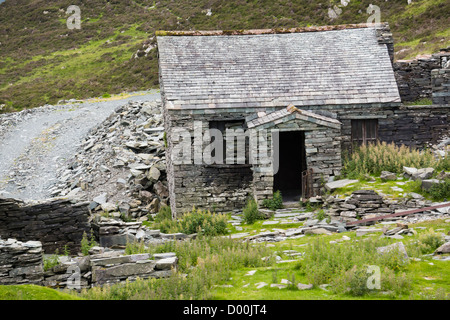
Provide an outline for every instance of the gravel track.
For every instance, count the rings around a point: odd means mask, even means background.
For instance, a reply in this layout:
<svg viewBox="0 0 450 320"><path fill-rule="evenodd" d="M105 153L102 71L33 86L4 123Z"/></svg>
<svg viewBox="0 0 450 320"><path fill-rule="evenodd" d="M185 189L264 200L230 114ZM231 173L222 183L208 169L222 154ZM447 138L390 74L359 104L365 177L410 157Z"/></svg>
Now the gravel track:
<svg viewBox="0 0 450 320"><path fill-rule="evenodd" d="M25 200L42 200L50 197L49 190L56 181L56 175L57 169L65 165L74 153L82 140L89 134L90 130L102 122L118 107L132 101L152 101L160 99L160 94L154 91L135 94L122 99L95 102L83 101L79 103L53 106L46 106L13 115L9 114L0 116L0 195Z"/></svg>

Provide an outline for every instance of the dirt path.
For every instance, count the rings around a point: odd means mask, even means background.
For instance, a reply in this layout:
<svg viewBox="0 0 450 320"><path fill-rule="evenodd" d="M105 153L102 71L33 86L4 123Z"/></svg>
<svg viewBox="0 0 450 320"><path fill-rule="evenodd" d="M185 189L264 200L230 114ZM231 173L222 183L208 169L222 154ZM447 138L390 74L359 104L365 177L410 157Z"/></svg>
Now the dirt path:
<svg viewBox="0 0 450 320"><path fill-rule="evenodd" d="M0 157L0 195L27 200L38 200L50 197L49 190L56 181L56 171L69 160L84 137L89 134L90 129L104 121L117 107L125 104L129 101L152 101L160 98L160 94L155 91L128 96L124 98L101 101L89 100L78 103L54 106L47 106L21 114L9 115L4 115L0 117Z"/></svg>

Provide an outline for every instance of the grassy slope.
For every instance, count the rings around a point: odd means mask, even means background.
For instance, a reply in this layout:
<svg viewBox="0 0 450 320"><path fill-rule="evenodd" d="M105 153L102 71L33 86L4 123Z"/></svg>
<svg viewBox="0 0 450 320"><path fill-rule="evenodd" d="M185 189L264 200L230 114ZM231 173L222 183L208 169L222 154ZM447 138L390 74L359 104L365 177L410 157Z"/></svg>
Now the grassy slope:
<svg viewBox="0 0 450 320"><path fill-rule="evenodd" d="M381 20L390 22L397 45L397 58L409 58L419 53L430 53L449 45L449 22L450 3L445 0L416 0L409 6L406 0L376 1L360 1L352 0L337 19L331 20L328 16L328 8L341 3L336 0L319 2L310 0L296 1L247 1L241 0L219 1L202 0L193 2L184 0L172 1L129 0L115 1L92 0L88 2L77 0L8 0L0 5L0 103L6 104L9 110L38 106L47 103L55 103L60 99L93 97L108 93L115 93L153 88L158 86L157 54L154 48L148 55L135 59L131 57L145 44L154 44L153 34L157 30L233 29L268 28L367 22L368 15L366 9L370 3L381 6ZM65 11L71 4L80 6L82 22L80 30L69 30L65 23L68 16ZM206 15L206 9L211 9L212 16Z"/></svg>
<svg viewBox="0 0 450 320"><path fill-rule="evenodd" d="M14 286L0 286L0 300L82 300L78 296L44 287L33 285L16 285Z"/></svg>

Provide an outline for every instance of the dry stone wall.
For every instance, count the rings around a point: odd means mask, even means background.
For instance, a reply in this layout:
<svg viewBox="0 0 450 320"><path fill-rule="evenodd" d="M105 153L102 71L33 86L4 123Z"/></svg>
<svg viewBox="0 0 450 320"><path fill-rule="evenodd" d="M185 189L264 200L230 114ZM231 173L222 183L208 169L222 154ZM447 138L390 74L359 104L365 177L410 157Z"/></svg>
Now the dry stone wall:
<svg viewBox="0 0 450 320"><path fill-rule="evenodd" d="M83 202L79 203L73 203L73 201L68 199L55 199L36 204L26 203L16 199L0 198L0 237L5 238L14 238L20 241L36 240L42 242L43 250L47 253L54 253L57 248L61 253L66 245L71 252L79 252L81 240L84 232L89 234L90 230L88 203Z"/></svg>
<svg viewBox="0 0 450 320"><path fill-rule="evenodd" d="M0 239L0 285L33 284L41 284L44 278L44 274L42 261L43 255L42 246L40 242L35 241L21 242L11 238L10 239L4 240Z"/></svg>
<svg viewBox="0 0 450 320"><path fill-rule="evenodd" d="M169 195L173 216L179 216L195 207L201 209L214 209L218 212L243 208L248 195L251 191L251 186L253 175L251 168L248 164L236 165L221 164L205 165L202 161L201 165L195 164L193 156L191 163L179 164L173 162L174 145L172 132L174 128L184 128L194 137L194 122L201 122L201 127L195 128L203 133L207 132L210 121L244 119L248 116L260 111L274 111L274 108L230 108L226 109L202 110L165 110L164 118L168 144L166 151L167 171L169 190ZM206 138L200 146L202 150L211 143ZM197 142L193 141L191 152L192 156Z"/></svg>
<svg viewBox="0 0 450 320"><path fill-rule="evenodd" d="M42 244L38 241L21 242L11 238L7 240L0 239L0 285L34 284L54 288L82 289L128 281L133 281L137 279L162 278L168 277L176 270L178 259L174 253L136 254L126 255L124 250L112 250L107 248L97 247L91 248L90 255L77 257L61 256L57 257L57 264L45 271Z"/></svg>
<svg viewBox="0 0 450 320"><path fill-rule="evenodd" d="M432 98L433 104L450 104L450 68L446 69L433 70L431 73L432 79L432 89L433 87Z"/></svg>
<svg viewBox="0 0 450 320"><path fill-rule="evenodd" d="M450 52L441 51L443 52L434 54L429 57L412 60L401 60L393 63L394 71L399 90L400 95L403 102L409 102L418 100L422 98L431 98L433 89L432 76L432 70L437 69L444 68L450 60Z"/></svg>

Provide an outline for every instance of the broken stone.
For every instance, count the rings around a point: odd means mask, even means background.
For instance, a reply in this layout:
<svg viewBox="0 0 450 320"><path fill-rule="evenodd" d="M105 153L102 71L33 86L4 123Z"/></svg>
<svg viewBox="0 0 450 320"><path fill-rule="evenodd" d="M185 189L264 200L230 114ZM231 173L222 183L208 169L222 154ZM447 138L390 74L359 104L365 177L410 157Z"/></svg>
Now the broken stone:
<svg viewBox="0 0 450 320"><path fill-rule="evenodd" d="M435 254L439 254L450 253L450 242L448 242L444 244L435 250Z"/></svg>
<svg viewBox="0 0 450 320"><path fill-rule="evenodd" d="M380 177L381 180L384 181L392 181L397 179L397 178L396 174L388 171L382 171Z"/></svg>
<svg viewBox="0 0 450 320"><path fill-rule="evenodd" d="M379 254L383 254L394 251L398 251L403 257L405 260L409 259L406 249L403 243L401 242L397 242L390 245L383 247L379 247L378 246L377 251Z"/></svg>
<svg viewBox="0 0 450 320"><path fill-rule="evenodd" d="M333 191L339 188L342 188L354 183L358 182L358 180L354 180L344 179L343 180L339 180L331 182L329 182L325 184L325 188L329 191Z"/></svg>

